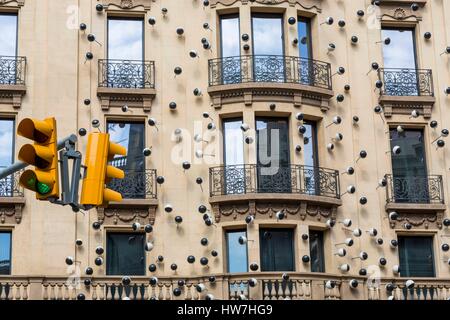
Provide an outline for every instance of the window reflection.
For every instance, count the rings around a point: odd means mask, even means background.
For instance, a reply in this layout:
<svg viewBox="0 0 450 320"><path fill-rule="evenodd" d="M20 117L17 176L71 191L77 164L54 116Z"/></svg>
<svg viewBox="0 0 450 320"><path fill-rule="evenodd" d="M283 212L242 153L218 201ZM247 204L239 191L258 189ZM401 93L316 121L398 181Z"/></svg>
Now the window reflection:
<svg viewBox="0 0 450 320"><path fill-rule="evenodd" d="M221 39L221 55L222 59L221 64L222 84L240 83L242 78L241 73L241 61L238 57L240 56L240 39L239 16L234 14L232 15L225 15L220 17Z"/></svg>
<svg viewBox="0 0 450 320"><path fill-rule="evenodd" d="M246 237L247 235L246 231L238 230L232 231L226 231L227 255L227 268L229 273L247 272L248 270L247 245L242 245L239 243L239 239L241 236Z"/></svg>
<svg viewBox="0 0 450 320"><path fill-rule="evenodd" d="M310 250L311 266L311 272L325 272L325 266L324 243L324 235L322 231L310 230L309 235Z"/></svg>
<svg viewBox="0 0 450 320"><path fill-rule="evenodd" d="M10 119L0 119L0 144L1 148L0 149L0 167L4 167L8 166L13 163L14 151L13 152L14 144L14 120Z"/></svg>
<svg viewBox="0 0 450 320"><path fill-rule="evenodd" d="M106 271L107 275L126 275L130 276L135 275L145 275L145 253L144 249L145 241L145 237L143 234L129 233L107 233L107 262Z"/></svg>
<svg viewBox="0 0 450 320"><path fill-rule="evenodd" d="M7 275L11 273L11 233L9 232L0 232L0 275Z"/></svg>
<svg viewBox="0 0 450 320"><path fill-rule="evenodd" d="M12 14L0 13L0 56L17 56L17 14Z"/></svg>
<svg viewBox="0 0 450 320"><path fill-rule="evenodd" d="M383 39L387 37L391 38L391 43L388 45L383 45L383 50L384 68L407 68L416 69L416 63L414 33L414 29L401 29L383 28L382 33Z"/></svg>
<svg viewBox="0 0 450 320"><path fill-rule="evenodd" d="M108 59L131 60L143 60L144 55L143 38L143 19L108 18Z"/></svg>

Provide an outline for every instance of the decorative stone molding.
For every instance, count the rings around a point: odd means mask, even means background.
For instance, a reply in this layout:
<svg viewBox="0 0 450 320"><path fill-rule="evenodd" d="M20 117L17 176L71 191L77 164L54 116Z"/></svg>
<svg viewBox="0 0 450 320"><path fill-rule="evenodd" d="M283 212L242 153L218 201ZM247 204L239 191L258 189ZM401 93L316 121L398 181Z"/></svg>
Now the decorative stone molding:
<svg viewBox="0 0 450 320"><path fill-rule="evenodd" d="M156 0L103 0L103 5L108 9L110 9L110 7L114 7L125 10L129 10L134 9L138 7L143 7L145 11L149 11L151 7L151 2L153 2Z"/></svg>
<svg viewBox="0 0 450 320"><path fill-rule="evenodd" d="M24 6L25 2L25 0L0 0L0 6L11 4L15 3L18 7L20 7Z"/></svg>
<svg viewBox="0 0 450 320"><path fill-rule="evenodd" d="M322 89L299 84L269 83L243 83L237 84L214 86L208 88L208 92L212 100L213 107L217 109L221 108L224 104L243 103L247 106L252 106L253 102L283 102L292 103L294 107L300 107L305 104L320 107L321 110L325 112L329 109L329 101L334 95L333 90Z"/></svg>
<svg viewBox="0 0 450 320"><path fill-rule="evenodd" d="M253 0L255 1L249 0L210 0L210 8L216 8L218 4L225 6L231 6L237 3L237 2L241 2L243 5L247 5L249 3L254 3L266 5L277 5L285 3L289 3L289 6L293 7L297 5L306 10L316 10L317 13L320 13L322 11L320 7L316 5L317 1L305 0Z"/></svg>
<svg viewBox="0 0 450 320"><path fill-rule="evenodd" d="M156 95L156 89L129 89L111 88L107 88L99 87L97 91L97 96L100 98L102 110L109 110L110 107L122 107L125 103L131 108L142 108L146 112L151 112L152 102Z"/></svg>
<svg viewBox="0 0 450 320"><path fill-rule="evenodd" d="M394 96L380 96L379 100L380 104L383 108L385 117L391 117L395 114L401 114L406 115L411 113L411 111L416 110L427 119L431 117L433 107L436 99L432 96L414 96L410 97Z"/></svg>
<svg viewBox="0 0 450 320"><path fill-rule="evenodd" d="M8 197L6 198L0 198L0 224L20 224L22 220L22 209L25 204L25 199L22 197Z"/></svg>
<svg viewBox="0 0 450 320"><path fill-rule="evenodd" d="M446 209L446 204L419 204L397 203L388 203L386 206L386 212L396 211L398 214L398 218L394 221L390 221L390 227L393 229L397 228L404 229L403 225L406 223L410 223L414 228L437 229L442 229L443 225L444 213Z"/></svg>
<svg viewBox="0 0 450 320"><path fill-rule="evenodd" d="M380 19L383 22L395 21L396 22L418 22L422 21L422 17L418 15L418 12L413 12L409 6L397 7L388 6L384 6L380 8L381 12Z"/></svg>
<svg viewBox="0 0 450 320"><path fill-rule="evenodd" d="M306 220L319 222L323 222L328 219L336 219L337 210L337 206L329 206L301 201L278 201L250 200L245 202L229 203L212 203L212 209L216 223L223 221L235 221L244 220L247 215L253 215L256 219L259 215L263 219L274 219L277 212L283 210L287 215L287 219L294 218L304 221Z"/></svg>
<svg viewBox="0 0 450 320"><path fill-rule="evenodd" d="M97 208L98 221L102 224L111 225L129 225L135 221L139 221L143 224L149 224L154 225L156 218L156 211L158 204L157 200L136 200L126 199L119 203L110 203L109 208Z"/></svg>
<svg viewBox="0 0 450 320"><path fill-rule="evenodd" d="M21 108L23 95L24 96L26 93L26 86L24 85L0 85L0 104L6 104L11 105L15 108Z"/></svg>

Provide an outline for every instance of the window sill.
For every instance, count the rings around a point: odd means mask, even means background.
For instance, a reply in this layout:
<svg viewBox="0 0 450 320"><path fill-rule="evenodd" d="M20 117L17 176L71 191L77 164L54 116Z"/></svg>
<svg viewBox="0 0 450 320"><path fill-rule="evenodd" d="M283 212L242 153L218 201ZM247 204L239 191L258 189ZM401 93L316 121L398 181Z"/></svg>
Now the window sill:
<svg viewBox="0 0 450 320"><path fill-rule="evenodd" d="M243 103L247 106L251 106L255 102L283 102L292 103L296 108L306 104L317 106L323 111L329 110L329 101L334 95L333 90L293 83L253 82L248 83L244 83L210 86L208 92L212 99L212 104L216 109L221 108L223 104L238 103Z"/></svg>
<svg viewBox="0 0 450 320"><path fill-rule="evenodd" d="M129 225L137 220L142 224L149 224L154 225L156 217L156 210L158 206L158 199L125 199L121 202L111 202L107 208L97 208L98 220L101 224L110 225Z"/></svg>
<svg viewBox="0 0 450 320"><path fill-rule="evenodd" d="M10 104L15 108L21 108L22 102L22 98L26 93L26 86L24 85L8 85L0 84L0 104Z"/></svg>
<svg viewBox="0 0 450 320"><path fill-rule="evenodd" d="M409 115L413 110L417 110L422 115L426 118L431 118L432 108L436 100L434 96L393 96L383 95L379 97L379 102L383 107L385 117L391 117L395 114L400 114Z"/></svg>
<svg viewBox="0 0 450 320"><path fill-rule="evenodd" d="M0 197L0 225L5 224L20 224L22 219L22 209L25 205L25 197Z"/></svg>
<svg viewBox="0 0 450 320"><path fill-rule="evenodd" d="M152 102L156 95L156 90L152 88L120 88L98 87L97 92L97 96L100 98L102 110L109 110L110 107L122 107L125 103L131 108L142 108L146 112L151 112Z"/></svg>

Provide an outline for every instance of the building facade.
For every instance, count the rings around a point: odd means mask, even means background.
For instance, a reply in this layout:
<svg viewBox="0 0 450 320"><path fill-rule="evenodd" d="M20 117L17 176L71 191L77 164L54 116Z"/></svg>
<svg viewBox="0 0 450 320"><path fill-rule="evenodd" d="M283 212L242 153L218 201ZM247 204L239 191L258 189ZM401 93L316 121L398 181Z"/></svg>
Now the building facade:
<svg viewBox="0 0 450 320"><path fill-rule="evenodd" d="M2 0L0 10L0 168L17 161L18 150L27 141L15 134L21 119L56 117L59 137L78 134L77 149L84 153L88 132L101 130L129 151L126 157L115 157L112 163L126 172L125 180L112 180L109 187L122 193L124 200L106 207L75 213L71 208L36 200L34 195L18 186L20 172L0 181L0 299L336 299L375 300L395 299L444 300L450 298L450 241L448 204L450 181L447 140L449 120L450 68L450 4L446 1L416 0L343 0Z"/></svg>

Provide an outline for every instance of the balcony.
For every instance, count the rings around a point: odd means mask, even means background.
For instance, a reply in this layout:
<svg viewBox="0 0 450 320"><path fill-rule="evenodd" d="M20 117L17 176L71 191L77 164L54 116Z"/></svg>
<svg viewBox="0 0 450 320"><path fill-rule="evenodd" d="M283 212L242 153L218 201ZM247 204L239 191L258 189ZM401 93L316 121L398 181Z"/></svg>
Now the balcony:
<svg viewBox="0 0 450 320"><path fill-rule="evenodd" d="M3 179L0 179L0 225L5 224L17 224L21 222L22 218L22 209L25 204L25 201L23 189L19 184L19 178L23 171L19 171Z"/></svg>
<svg viewBox="0 0 450 320"><path fill-rule="evenodd" d="M379 283L370 281L365 278L357 276L338 276L333 274L289 273L289 280L283 280L281 273L259 272L255 273L229 274L217 274L215 283L209 283L208 278L199 276L183 277L179 276L171 277L164 276L158 277L158 283L154 285L149 284L149 277L131 277L131 283L127 285L122 285L122 277L111 276L74 279L67 280L67 277L36 277L0 276L0 300L76 300L78 294L82 293L87 300L121 300L125 299L136 300L204 300L207 294L212 294L215 299L224 300L374 300L387 300L389 296L393 296L395 300L448 300L450 296L450 279L412 278L416 285L410 289L405 288L405 278L380 279ZM348 283L352 279L358 280L359 284L356 289L350 289ZM200 293L196 290L196 286L201 283L205 284L207 291ZM394 284L394 290L389 292L385 289L388 283ZM256 279L256 286L252 287L248 285L250 278ZM182 287L178 287L178 280L184 280L186 284ZM91 285L84 286L84 279L91 279ZM180 288L180 295L173 294L175 288ZM333 287L326 287L327 282L332 283Z"/></svg>
<svg viewBox="0 0 450 320"><path fill-rule="evenodd" d="M391 227L395 228L398 223L410 223L413 227L417 227L421 226L427 228L434 226L442 228L443 213L446 209L444 198L444 192L442 176L438 175L402 177L387 174L385 178L387 182L386 191L386 211L397 211L399 214L397 221L391 221Z"/></svg>
<svg viewBox="0 0 450 320"><path fill-rule="evenodd" d="M426 118L430 118L432 107L435 102L433 80L432 71L427 69L388 69L380 68L378 71L379 80L383 81L383 86L380 90L380 103L383 107L385 116L389 117L395 114L410 114L412 110L417 110Z"/></svg>
<svg viewBox="0 0 450 320"><path fill-rule="evenodd" d="M122 194L123 200L120 202L110 202L108 208L98 208L99 222L103 223L116 225L120 223L126 224L137 219L145 220L152 225L155 223L156 213L156 209L158 205L157 194L157 185L156 180L157 174L156 170L151 169L143 170L129 170L125 169L125 179L112 179L108 186L109 189L116 191ZM116 164L124 160L122 159L115 159L113 165L121 168Z"/></svg>
<svg viewBox="0 0 450 320"><path fill-rule="evenodd" d="M307 218L319 220L335 217L337 206L341 206L339 182L339 172L335 170L298 165L293 165L277 168L271 168L252 164L248 165L224 166L210 168L209 178L210 188L210 201L215 215L216 223L223 219L236 219L240 216L253 215L259 214L271 219L277 211L284 210L291 216L296 216L303 220Z"/></svg>
<svg viewBox="0 0 450 320"><path fill-rule="evenodd" d="M99 79L97 94L101 101L102 110L109 110L110 107L121 107L125 104L131 107L140 108L147 112L151 110L152 101L156 95L155 86L155 65L153 61L108 60L100 59L98 63L99 71L98 75Z"/></svg>
<svg viewBox="0 0 450 320"><path fill-rule="evenodd" d="M329 110L329 99L333 96L330 64L325 62L297 57L268 55L243 56L229 57L209 60L209 87L208 92L212 99L215 108L221 108L223 104L244 102L245 106L250 106L255 101L262 101L271 102L275 101L291 103L298 108L303 104L308 104L320 107L324 111Z"/></svg>
<svg viewBox="0 0 450 320"><path fill-rule="evenodd" d="M25 82L26 70L26 57L20 57L0 56L0 104L11 104L15 108L20 108L22 103L22 98L26 92Z"/></svg>

